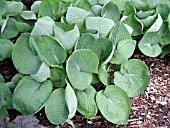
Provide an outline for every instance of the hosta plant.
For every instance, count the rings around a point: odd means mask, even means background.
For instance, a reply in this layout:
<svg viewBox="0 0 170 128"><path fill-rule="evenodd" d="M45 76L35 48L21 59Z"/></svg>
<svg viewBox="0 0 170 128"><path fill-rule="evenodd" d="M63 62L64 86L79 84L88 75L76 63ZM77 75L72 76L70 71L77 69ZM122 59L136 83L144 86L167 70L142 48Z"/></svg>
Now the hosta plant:
<svg viewBox="0 0 170 128"><path fill-rule="evenodd" d="M151 57L155 57L161 54L162 57L169 53L170 15L169 11L170 7L169 1L163 0L158 1L142 0L122 0L118 1L114 0L48 0L36 1L31 5L31 10L27 10L26 6L21 2L0 0L0 23L1 27L0 42L0 61L10 57L19 73L14 76L11 81L6 83L2 75L0 75L0 118L8 116L7 109L15 109L23 115L31 115L40 111L41 109L45 109L45 115L51 123L57 125L71 120L77 111L88 118L96 116L99 111L109 121L116 124L127 124L130 113L130 98L138 95L144 91L150 80L150 73L148 67L141 60L131 59L135 49L138 45L140 51L144 54ZM114 71L114 76L113 81L109 73L110 71Z"/></svg>

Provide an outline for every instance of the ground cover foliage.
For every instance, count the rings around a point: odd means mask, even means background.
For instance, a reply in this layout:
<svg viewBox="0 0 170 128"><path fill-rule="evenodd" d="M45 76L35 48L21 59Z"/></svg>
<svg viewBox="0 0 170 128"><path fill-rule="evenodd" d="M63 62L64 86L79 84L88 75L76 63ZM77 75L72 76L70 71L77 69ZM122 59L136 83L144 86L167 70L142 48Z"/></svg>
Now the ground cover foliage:
<svg viewBox="0 0 170 128"><path fill-rule="evenodd" d="M129 59L133 54L137 46L141 52L147 56L151 57L155 57L159 56L163 57L169 53L170 21L170 2L165 0L122 0L118 2L114 0L65 0L35 1L29 11L22 2L1 0L0 5L0 23L1 27L0 42L0 62L7 58L11 58L15 67L19 73L14 76L11 81L6 83L2 75L0 75L0 118L8 117L8 109L15 109L24 115L29 115L37 113L44 108L47 117L50 122L55 125L67 122L71 124L71 120L77 111L88 118L95 117L99 110L103 116L109 121L115 124L126 124L130 114L130 98L138 95L144 91L150 80L150 73L148 68L142 61L135 59ZM114 81L113 83L108 72L114 70ZM97 84L101 82L106 88L100 88ZM17 36L18 39L13 43L11 40ZM135 40L142 37L139 42Z"/></svg>

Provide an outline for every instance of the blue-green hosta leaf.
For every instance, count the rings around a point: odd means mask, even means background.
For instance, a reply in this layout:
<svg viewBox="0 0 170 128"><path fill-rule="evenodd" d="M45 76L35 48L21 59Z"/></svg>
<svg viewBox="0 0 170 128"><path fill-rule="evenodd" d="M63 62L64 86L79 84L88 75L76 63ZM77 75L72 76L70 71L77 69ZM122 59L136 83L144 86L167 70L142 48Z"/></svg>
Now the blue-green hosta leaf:
<svg viewBox="0 0 170 128"><path fill-rule="evenodd" d="M29 24L22 22L17 22L17 26L19 31L23 33L26 32L30 32L32 28Z"/></svg>
<svg viewBox="0 0 170 128"><path fill-rule="evenodd" d="M164 22L158 32L158 34L162 37L164 37L169 30L168 28L167 30L168 26L168 22Z"/></svg>
<svg viewBox="0 0 170 128"><path fill-rule="evenodd" d="M86 28L89 29L94 29L98 31L100 35L100 37L106 37L109 33L115 24L112 20L106 18L100 17L87 17L86 20Z"/></svg>
<svg viewBox="0 0 170 128"><path fill-rule="evenodd" d="M5 13L7 9L7 4L6 0L1 0L0 3L0 15L6 14Z"/></svg>
<svg viewBox="0 0 170 128"><path fill-rule="evenodd" d="M16 20L13 18L10 18L6 19L3 23L3 24L1 28L1 34L2 38L7 39L13 38L14 37L18 34L19 30L18 29Z"/></svg>
<svg viewBox="0 0 170 128"><path fill-rule="evenodd" d="M54 90L50 96L49 97L45 105L45 112L48 119L51 123L57 125L65 122L68 118L69 112L65 99L65 90L63 88L59 88L59 89Z"/></svg>
<svg viewBox="0 0 170 128"><path fill-rule="evenodd" d="M32 4L31 8L31 12L32 11L37 14L39 13L39 8L42 1L36 1Z"/></svg>
<svg viewBox="0 0 170 128"><path fill-rule="evenodd" d="M50 73L50 79L53 84L53 86L58 87L64 87L66 85L66 81L65 80L67 79L67 75L65 69L56 67L57 68L51 68Z"/></svg>
<svg viewBox="0 0 170 128"><path fill-rule="evenodd" d="M14 91L13 96L13 107L17 110L24 115L28 115L36 113L43 107L47 99L50 95L52 91L52 85L51 81L48 80L42 83L36 81L31 78L32 77L27 76L23 78L22 78L18 84L17 85ZM27 94L29 95L26 95Z"/></svg>
<svg viewBox="0 0 170 128"><path fill-rule="evenodd" d="M4 39L0 39L0 61L2 61L7 58L10 57L11 57L13 48L14 46L13 42L12 42L9 40Z"/></svg>
<svg viewBox="0 0 170 128"><path fill-rule="evenodd" d="M129 32L125 26L122 22L118 22L115 26L110 33L109 38L113 43L113 44L117 45L118 42L122 40L128 39L132 39L132 38Z"/></svg>
<svg viewBox="0 0 170 128"><path fill-rule="evenodd" d="M141 61L136 59L132 59L132 60L127 61L121 65L121 67L120 71L115 72L114 75L114 82L116 86L118 86L124 90L128 95L130 97L136 96L143 92L146 88L149 83L150 79L150 73L148 67Z"/></svg>
<svg viewBox="0 0 170 128"><path fill-rule="evenodd" d="M36 41L36 45L35 43L34 46L39 54L40 57L42 61L43 61L49 65L49 66L54 67L59 66L64 62L65 62L67 55L66 51L65 50L56 40L49 36L44 35L40 36Z"/></svg>
<svg viewBox="0 0 170 128"><path fill-rule="evenodd" d="M42 1L39 8L39 13L41 17L48 16L52 18L52 19L56 19L59 9L59 0L49 0L51 1L46 0L42 0Z"/></svg>
<svg viewBox="0 0 170 128"><path fill-rule="evenodd" d="M75 50L83 49L87 49L93 52L99 57L100 57L101 52L100 48L100 44L98 42L91 34L86 33L78 39L76 45L75 46Z"/></svg>
<svg viewBox="0 0 170 128"><path fill-rule="evenodd" d="M40 60L36 53L34 53L31 49L29 45L29 37L31 37L27 34L23 34L18 38L17 42L16 42L12 52L12 57L13 63L15 67L20 73L27 74L33 74L37 73L38 70L41 64Z"/></svg>
<svg viewBox="0 0 170 128"><path fill-rule="evenodd" d="M152 16L148 16L148 17L144 19L140 19L140 20L143 24L145 28L149 27L154 23L157 18L157 14L156 14Z"/></svg>
<svg viewBox="0 0 170 128"><path fill-rule="evenodd" d="M142 25L137 19L135 15L132 14L128 16L123 22L128 25L133 29L132 36L137 36L141 35L143 30Z"/></svg>
<svg viewBox="0 0 170 128"><path fill-rule="evenodd" d="M105 38L100 38L96 41L98 41L101 51L100 58L99 57L100 61L100 65L104 65L108 63L109 61L110 63L110 59L111 60L114 53L115 47L111 41L109 39Z"/></svg>
<svg viewBox="0 0 170 128"><path fill-rule="evenodd" d="M15 16L19 14L22 10L24 6L22 2L8 1L7 2L7 7L6 11L5 16Z"/></svg>
<svg viewBox="0 0 170 128"><path fill-rule="evenodd" d="M150 32L146 33L140 41L138 45L139 48L141 52L147 56L152 57L157 57L162 51L161 47L160 47L159 43L161 43L161 37L155 32Z"/></svg>
<svg viewBox="0 0 170 128"><path fill-rule="evenodd" d="M95 6L92 6L90 10L94 16L101 16L102 6L98 5L93 5Z"/></svg>
<svg viewBox="0 0 170 128"><path fill-rule="evenodd" d="M124 16L129 16L130 14L134 14L135 16L136 12L137 12L135 7L129 2L125 7L125 9L123 13Z"/></svg>
<svg viewBox="0 0 170 128"><path fill-rule="evenodd" d="M22 11L20 14L23 19L28 20L36 20L36 16L34 12L32 11Z"/></svg>
<svg viewBox="0 0 170 128"><path fill-rule="evenodd" d="M148 5L147 0L131 0L129 1L133 4L131 5L134 5L136 9L141 10L149 10L149 6Z"/></svg>
<svg viewBox="0 0 170 128"><path fill-rule="evenodd" d="M170 31L168 31L163 37L161 42L159 43L162 45L166 45L170 44Z"/></svg>
<svg viewBox="0 0 170 128"><path fill-rule="evenodd" d="M3 106L0 110L0 114L1 112L0 116L0 120L5 117L9 117L9 115L7 109L4 107Z"/></svg>
<svg viewBox="0 0 170 128"><path fill-rule="evenodd" d="M73 48L75 44L77 39L80 37L80 33L78 28L76 24L73 29L69 31L66 31L66 32L61 28L59 26L55 25L54 28L54 34L55 34L54 38L59 41L62 46L67 50L69 50Z"/></svg>
<svg viewBox="0 0 170 128"><path fill-rule="evenodd" d="M51 18L46 16L47 17L43 17L39 19L38 20L35 24L35 25L31 33L31 36L35 38L36 40L39 36L44 35L52 36L53 34L54 22Z"/></svg>
<svg viewBox="0 0 170 128"><path fill-rule="evenodd" d="M0 74L0 82L5 82L5 80L1 73Z"/></svg>
<svg viewBox="0 0 170 128"><path fill-rule="evenodd" d="M147 31L148 32L155 32L159 31L160 27L162 26L163 20L161 17L161 16L158 12L158 17L154 23Z"/></svg>
<svg viewBox="0 0 170 128"><path fill-rule="evenodd" d="M88 12L85 10L80 8L74 7L69 7L66 14L66 21L70 24L76 24L80 27L82 27L83 23L84 25L85 19L86 17L90 15L90 12Z"/></svg>
<svg viewBox="0 0 170 128"><path fill-rule="evenodd" d="M120 64L126 61L133 55L136 45L136 41L131 39L127 39L120 41L117 45L117 47L114 53L113 57L111 61L112 64Z"/></svg>
<svg viewBox="0 0 170 128"><path fill-rule="evenodd" d="M118 6L112 2L108 2L110 3L105 4L103 7L101 14L102 17L107 18L108 18L114 21L114 23L117 23L120 19L120 12Z"/></svg>
<svg viewBox="0 0 170 128"><path fill-rule="evenodd" d="M125 8L126 2L131 1L129 0L111 0L109 1L115 3L118 7L120 11L123 11Z"/></svg>
<svg viewBox="0 0 170 128"><path fill-rule="evenodd" d="M5 107L7 109L12 109L13 108L12 105L12 93L9 88L6 84L7 83L0 82L0 90L1 90L3 94L3 98L4 100L2 106L3 107Z"/></svg>
<svg viewBox="0 0 170 128"><path fill-rule="evenodd" d="M89 1L90 0L76 0L76 1L73 5L73 6L84 9L84 10L89 11L90 7L91 7Z"/></svg>
<svg viewBox="0 0 170 128"><path fill-rule="evenodd" d="M103 90L98 92L96 98L97 105L100 111L105 118L109 121L115 124L126 124L128 123L128 119L130 114L130 109L131 107L130 100L125 92L120 88L116 86L110 85L109 87L108 85L104 91Z"/></svg>
<svg viewBox="0 0 170 128"><path fill-rule="evenodd" d="M152 16L156 13L155 12L154 10L143 11L141 10L136 13L136 14L138 18L143 19L147 18L148 16Z"/></svg>
<svg viewBox="0 0 170 128"><path fill-rule="evenodd" d="M159 4L156 9L156 10L161 16L163 20L167 20L170 10L170 6L169 8L167 4Z"/></svg>
<svg viewBox="0 0 170 128"><path fill-rule="evenodd" d="M106 86L111 84L111 79L110 74L109 74L107 69L107 65L103 65L99 67L99 71L98 76L101 82Z"/></svg>
<svg viewBox="0 0 170 128"><path fill-rule="evenodd" d="M78 104L78 109L77 107L78 112L79 112L86 117L89 118L96 116L96 115L98 111L98 110L95 99L96 93L96 91L92 86L84 90L75 90L75 93L77 98Z"/></svg>
<svg viewBox="0 0 170 128"><path fill-rule="evenodd" d="M67 85L65 91L65 100L68 108L69 114L68 115L68 119L74 118L72 117L75 115L77 108L78 105L76 96L74 91L68 82L67 81Z"/></svg>
<svg viewBox="0 0 170 128"><path fill-rule="evenodd" d="M160 0L147 0L147 2L150 8L153 9L151 8L156 8L157 6L160 2Z"/></svg>
<svg viewBox="0 0 170 128"><path fill-rule="evenodd" d="M44 81L48 79L46 78L50 78L50 69L48 65L44 62L43 62L38 71L36 74L32 74L31 77L35 80L39 82L43 82Z"/></svg>
<svg viewBox="0 0 170 128"><path fill-rule="evenodd" d="M66 70L69 80L74 88L78 89L83 90L89 87L92 81L92 74L94 73L98 73L98 71L99 59L97 55L89 50L84 50L84 49L82 50L76 50L69 58L66 64Z"/></svg>

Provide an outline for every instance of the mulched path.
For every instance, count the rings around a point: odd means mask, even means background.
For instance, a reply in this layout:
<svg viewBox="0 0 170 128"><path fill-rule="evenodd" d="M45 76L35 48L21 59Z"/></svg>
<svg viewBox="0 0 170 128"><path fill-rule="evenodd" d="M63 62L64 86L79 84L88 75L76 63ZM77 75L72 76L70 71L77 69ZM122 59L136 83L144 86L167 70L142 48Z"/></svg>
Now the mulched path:
<svg viewBox="0 0 170 128"><path fill-rule="evenodd" d="M150 58L145 56L138 53L131 58L136 58L140 59L145 62L148 66L151 72L151 79L150 83L147 88L142 94L137 97L131 98L132 107L131 110L131 114L129 119L129 123L126 125L115 125L106 121L103 117L98 114L100 116L93 117L95 118L88 119L78 113L76 113L76 115L72 120L75 125L76 128L140 128L138 127L145 128L169 128L170 126L170 72L170 55L162 59L158 58ZM14 74L18 73L17 72L14 67L11 60L7 59L0 63L0 72L4 76L6 81L10 81ZM52 125L47 119L44 115L44 110L43 110L38 113L35 116L40 120L40 124L45 126L49 128L71 128L67 123L57 126ZM10 118L13 119L20 114L14 110L10 110L9 112L10 114Z"/></svg>

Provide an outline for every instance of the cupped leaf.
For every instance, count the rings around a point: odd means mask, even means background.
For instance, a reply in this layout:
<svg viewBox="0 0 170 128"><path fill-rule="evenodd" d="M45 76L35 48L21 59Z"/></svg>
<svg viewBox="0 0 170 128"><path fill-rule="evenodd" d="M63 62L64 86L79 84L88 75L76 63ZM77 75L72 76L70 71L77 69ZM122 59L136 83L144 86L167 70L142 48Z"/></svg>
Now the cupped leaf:
<svg viewBox="0 0 170 128"><path fill-rule="evenodd" d="M76 45L75 46L75 50L83 49L87 49L93 52L99 57L100 57L101 52L100 48L100 44L98 42L91 34L86 33L78 39Z"/></svg>
<svg viewBox="0 0 170 128"><path fill-rule="evenodd" d="M66 65L66 70L69 80L74 88L78 89L83 90L89 87L92 81L92 74L94 73L98 73L98 71L99 59L97 55L89 50L76 50L69 58Z"/></svg>
<svg viewBox="0 0 170 128"><path fill-rule="evenodd" d="M109 33L115 24L111 19L109 19L101 17L87 17L86 20L86 28L89 29L94 29L98 31L100 36L102 37L106 37Z"/></svg>
<svg viewBox="0 0 170 128"><path fill-rule="evenodd" d="M3 23L3 24L1 28L1 34L2 38L7 39L13 38L13 37L17 36L17 35L19 31L18 29L16 20L13 18L10 18L6 19Z"/></svg>
<svg viewBox="0 0 170 128"><path fill-rule="evenodd" d="M68 119L72 119L76 112L77 108L78 105L76 96L74 91L68 82L67 81L67 85L65 91L65 100L68 108L69 114L68 115Z"/></svg>
<svg viewBox="0 0 170 128"><path fill-rule="evenodd" d="M73 29L69 31L66 31L66 32L61 28L59 26L55 25L54 28L54 34L55 34L54 38L58 41L59 41L60 44L67 50L69 50L73 48L75 44L77 39L80 37L80 33L78 28L76 24Z"/></svg>
<svg viewBox="0 0 170 128"><path fill-rule="evenodd" d="M53 85L53 86L58 87L64 87L66 85L66 81L65 80L67 79L67 75L65 69L56 67L57 68L51 68L50 73L50 80L52 81Z"/></svg>
<svg viewBox="0 0 170 128"><path fill-rule="evenodd" d="M143 29L142 25L137 19L135 15L132 14L128 16L123 22L128 25L133 29L132 36L138 36L142 34Z"/></svg>
<svg viewBox="0 0 170 128"><path fill-rule="evenodd" d="M136 45L136 41L131 39L127 39L123 40L118 43L112 59L110 62L113 64L120 64L126 61L133 55Z"/></svg>
<svg viewBox="0 0 170 128"><path fill-rule="evenodd" d="M51 123L57 125L65 122L68 118L69 112L65 99L65 90L63 88L59 88L59 89L54 90L48 99L45 105L45 112L48 119Z"/></svg>
<svg viewBox="0 0 170 128"><path fill-rule="evenodd" d="M105 38L100 38L97 40L99 44L101 49L100 60L100 65L105 65L106 64L111 60L114 53L115 47L111 41L109 39Z"/></svg>
<svg viewBox="0 0 170 128"><path fill-rule="evenodd" d="M109 121L115 124L127 124L128 122L128 117L129 119L131 105L130 104L130 100L125 92L120 88L116 86L110 85L109 87L108 85L104 91L99 91L97 94L96 99L97 105L100 111L105 118Z"/></svg>
<svg viewBox="0 0 170 128"><path fill-rule="evenodd" d="M107 65L103 65L99 67L99 71L98 76L101 82L106 86L111 84L111 78L109 73L108 72Z"/></svg>
<svg viewBox="0 0 170 128"><path fill-rule="evenodd" d="M31 12L32 11L37 14L39 13L39 8L42 1L36 1L32 4L31 8Z"/></svg>
<svg viewBox="0 0 170 128"><path fill-rule="evenodd" d="M98 110L95 99L96 93L96 91L92 86L84 90L75 90L75 93L77 98L78 104L78 109L77 107L78 112L79 112L86 117L89 118L96 116L96 115L98 111Z"/></svg>
<svg viewBox="0 0 170 128"><path fill-rule="evenodd" d="M160 14L158 12L158 17L151 27L146 31L149 32L155 32L159 31L160 27L161 28L163 21L163 20Z"/></svg>
<svg viewBox="0 0 170 128"><path fill-rule="evenodd" d="M102 6L98 5L93 5L95 6L92 6L90 10L94 16L101 16Z"/></svg>
<svg viewBox="0 0 170 128"><path fill-rule="evenodd" d="M47 35L52 36L53 34L54 22L50 17L44 16L46 17L43 17L39 19L38 20L35 24L35 25L31 33L31 36L35 38L36 40L39 36L43 35Z"/></svg>
<svg viewBox="0 0 170 128"><path fill-rule="evenodd" d="M150 57L157 57L162 51L161 47L160 47L159 43L161 43L161 37L155 32L149 32L147 33L146 33L140 41L138 45L139 48L142 53Z"/></svg>
<svg viewBox="0 0 170 128"><path fill-rule="evenodd" d="M103 8L101 12L101 16L105 18L108 18L114 21L114 23L117 23L120 19L120 12L118 6L112 2L110 2L106 4L103 6Z"/></svg>
<svg viewBox="0 0 170 128"><path fill-rule="evenodd" d="M154 23L157 18L157 14L156 14L152 16L148 16L147 18L139 20L143 23L143 24L145 28L148 27L149 27Z"/></svg>
<svg viewBox="0 0 170 128"><path fill-rule="evenodd" d="M127 61L121 65L121 67L120 71L115 72L114 75L114 82L116 86L118 86L124 90L128 95L130 97L136 96L143 92L146 88L149 83L150 79L150 73L148 67L141 61L136 59L132 59L132 60Z"/></svg>
<svg viewBox="0 0 170 128"><path fill-rule="evenodd" d="M51 1L46 0L42 0L42 1L39 8L39 13L41 17L48 16L52 18L52 19L56 19L59 9L59 0L49 0Z"/></svg>
<svg viewBox="0 0 170 128"><path fill-rule="evenodd" d="M16 42L12 52L12 57L13 63L15 67L20 73L27 74L33 74L37 73L38 70L41 64L39 57L33 52L29 46L29 35L27 34L23 34L18 38L17 42Z"/></svg>
<svg viewBox="0 0 170 128"><path fill-rule="evenodd" d="M155 12L154 10L143 11L141 10L137 12L136 15L138 18L143 19L148 18L146 17L152 16L156 13Z"/></svg>
<svg viewBox="0 0 170 128"><path fill-rule="evenodd" d="M7 10L7 4L6 0L1 0L0 3L0 15L6 14L5 13Z"/></svg>
<svg viewBox="0 0 170 128"><path fill-rule="evenodd" d="M89 14L90 16L90 13L83 9L75 7L69 7L66 14L66 21L70 24L77 24L80 28L84 23L85 19Z"/></svg>
<svg viewBox="0 0 170 128"><path fill-rule="evenodd" d="M49 36L43 35L37 38L36 43L35 42L34 46L37 51L37 54L38 52L41 59L42 60L50 66L53 67L59 66L64 62L65 62L67 55L66 51L65 50L56 40Z"/></svg>
<svg viewBox="0 0 170 128"><path fill-rule="evenodd" d="M14 91L13 96L13 107L24 115L28 115L36 113L43 107L47 99L50 95L52 91L52 85L51 81L48 80L42 83L38 82L34 80L28 76L27 76L20 80L20 81L17 85L17 86ZM25 95L28 94L30 95Z"/></svg>
<svg viewBox="0 0 170 128"><path fill-rule="evenodd" d="M128 39L132 39L132 38L128 30L122 22L121 21L117 23L114 27L110 33L109 38L113 43L113 44L117 45L118 42L122 40Z"/></svg>
<svg viewBox="0 0 170 128"><path fill-rule="evenodd" d="M135 16L136 12L137 12L135 7L129 2L125 7L125 9L123 13L124 16L129 16L130 14L134 14Z"/></svg>
<svg viewBox="0 0 170 128"><path fill-rule="evenodd" d="M43 62L38 71L36 74L32 74L31 77L37 81L39 82L43 82L44 81L48 79L46 78L50 78L50 69L48 65L44 62Z"/></svg>
<svg viewBox="0 0 170 128"><path fill-rule="evenodd" d="M23 19L28 20L36 20L36 16L34 12L32 11L22 11L21 14L20 14Z"/></svg>
<svg viewBox="0 0 170 128"><path fill-rule="evenodd" d="M7 58L10 57L11 57L13 48L14 46L13 42L12 42L9 40L4 39L0 39L0 61L2 61Z"/></svg>
<svg viewBox="0 0 170 128"><path fill-rule="evenodd" d="M5 16L15 16L19 14L22 10L24 6L22 2L8 1L7 2L7 8L5 14Z"/></svg>
<svg viewBox="0 0 170 128"><path fill-rule="evenodd" d="M0 82L0 89L2 92L4 101L3 99L3 102L2 107L5 107L7 109L12 109L13 108L12 105L12 93L6 84L7 83Z"/></svg>
<svg viewBox="0 0 170 128"><path fill-rule="evenodd" d="M147 0L130 0L130 1L132 4L133 5L139 10L149 10L150 9L148 5Z"/></svg>

